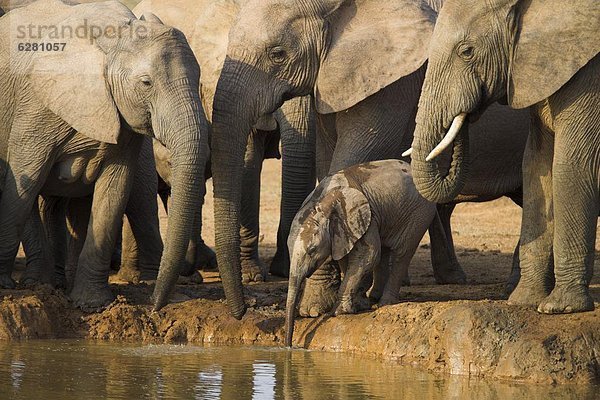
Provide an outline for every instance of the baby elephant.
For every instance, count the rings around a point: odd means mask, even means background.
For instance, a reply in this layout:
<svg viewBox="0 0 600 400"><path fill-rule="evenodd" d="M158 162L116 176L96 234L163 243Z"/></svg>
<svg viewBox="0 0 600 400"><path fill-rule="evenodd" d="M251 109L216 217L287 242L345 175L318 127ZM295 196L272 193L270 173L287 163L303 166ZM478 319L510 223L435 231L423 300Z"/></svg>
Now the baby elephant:
<svg viewBox="0 0 600 400"><path fill-rule="evenodd" d="M338 294L339 303L335 314L352 313L371 307L365 293L372 283L369 297L381 305L397 302L401 283L407 276L409 263L414 254L423 235L436 216L436 206L419 195L414 185L409 164L398 160L383 160L353 166L325 178L306 200L294 219L288 241L291 263L286 315L286 345L290 346L293 333L294 316L303 281L325 263L337 260L343 273L343 278Z"/></svg>

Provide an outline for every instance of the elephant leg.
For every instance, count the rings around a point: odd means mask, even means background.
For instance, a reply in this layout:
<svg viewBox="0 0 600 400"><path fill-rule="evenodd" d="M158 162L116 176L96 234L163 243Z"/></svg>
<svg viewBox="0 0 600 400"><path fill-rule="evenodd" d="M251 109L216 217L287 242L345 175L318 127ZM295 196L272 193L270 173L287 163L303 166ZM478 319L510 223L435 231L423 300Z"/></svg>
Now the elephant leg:
<svg viewBox="0 0 600 400"><path fill-rule="evenodd" d="M129 196L137 166L137 159L142 143L143 137L130 133L129 143L122 143L107 154L95 186L88 232L79 260L74 286L71 292L71 297L75 305L85 310L98 310L113 301L114 296L108 284L108 277L110 269L110 262Z"/></svg>
<svg viewBox="0 0 600 400"><path fill-rule="evenodd" d="M26 268L20 279L21 284L29 285L40 282L50 284L54 284L54 277L50 266L54 265L54 262L51 250L52 247L50 243L45 229L40 216L40 210L37 204L34 204L29 217L26 222L23 232L22 244L26 255Z"/></svg>
<svg viewBox="0 0 600 400"><path fill-rule="evenodd" d="M365 285L365 281L373 282L372 276L374 270L379 264L381 260L381 244L378 227L376 223L371 223L370 227L362 238L357 241L353 249L347 256L347 267L338 292L339 303L335 311L335 315L346 314L353 314L370 308L370 302L367 298L366 291L371 284Z"/></svg>
<svg viewBox="0 0 600 400"><path fill-rule="evenodd" d="M523 209L519 249L521 276L518 284L508 299L509 304L527 305L536 306L548 295L553 285L553 275L552 266L554 222L552 192L552 169L554 146L554 138L552 133L541 127L541 122L535 117L531 125L531 130L524 153L523 162Z"/></svg>
<svg viewBox="0 0 600 400"><path fill-rule="evenodd" d="M298 309L300 316L307 317L317 317L326 313L333 309L338 299L337 295L341 280L340 271L336 263L330 263L319 267L310 277L306 279L304 290L301 297Z"/></svg>
<svg viewBox="0 0 600 400"><path fill-rule="evenodd" d="M391 252L390 248L384 247L381 251L381 259L378 266L374 269L373 274L373 282L372 286L367 294L368 297L371 302L374 303L378 302L383 294L386 282L388 281L390 272Z"/></svg>
<svg viewBox="0 0 600 400"><path fill-rule="evenodd" d="M166 213L168 213L170 197L171 197L171 189L165 181L157 174L157 188L159 198L160 198Z"/></svg>
<svg viewBox="0 0 600 400"><path fill-rule="evenodd" d="M199 207L197 211L194 214L194 234L190 241L190 247L189 252L194 251L195 256L194 263L194 271L204 270L205 271L215 271L217 268L217 261L216 254L213 249L206 245L202 237L202 207ZM197 276L201 279L201 274Z"/></svg>
<svg viewBox="0 0 600 400"><path fill-rule="evenodd" d="M267 274L267 267L259 260L258 245L260 232L259 231L260 187L260 177L264 153L264 144L266 132L262 131L253 130L248 139L248 143L245 155L243 177L243 185L240 220L241 225L240 230L240 252L242 272L242 279L243 283L265 281Z"/></svg>
<svg viewBox="0 0 600 400"><path fill-rule="evenodd" d="M30 137L41 138L44 134L38 127L43 125L43 121L29 121L29 124L17 120L14 123L9 142L10 154L0 205L0 288L14 288L16 284L12 277L12 271L24 228L35 204L40 190L48 175L54 158L53 144L33 142ZM32 126L37 132L30 132L22 131L14 126ZM34 227L34 231L38 229Z"/></svg>
<svg viewBox="0 0 600 400"><path fill-rule="evenodd" d="M68 283L65 271L67 259L67 244L68 238L66 220L66 212L69 201L67 198L60 198L56 197L48 198L42 197L40 204L40 208L43 224L48 227L47 230L49 237L49 241L53 250L55 283L57 287L64 289L68 289Z"/></svg>
<svg viewBox="0 0 600 400"><path fill-rule="evenodd" d="M87 196L80 198L73 198L69 199L66 212L67 232L67 253L65 267L65 277L67 284L67 290L70 291L74 285L79 259L87 234L88 225L90 218L92 196Z"/></svg>
<svg viewBox="0 0 600 400"><path fill-rule="evenodd" d="M430 242L430 248L434 278L438 284L466 284L466 276L456 257L450 225L451 215L455 207L455 204L437 205L437 214L429 228Z"/></svg>
<svg viewBox="0 0 600 400"><path fill-rule="evenodd" d="M409 265L418 247L418 241L406 244L400 249L394 249L391 254L391 262L389 278L386 283L383 294L377 305L382 306L399 303L400 297L400 289L406 276L408 276L408 271Z"/></svg>
<svg viewBox="0 0 600 400"><path fill-rule="evenodd" d="M117 275L119 279L126 282L138 284L142 280L156 280L158 273L157 271L142 278L142 272L139 263L139 250L137 241L133 232L128 218L124 218L122 223L121 246L121 260ZM118 240L117 240L113 257L114 258L118 245Z"/></svg>
<svg viewBox="0 0 600 400"><path fill-rule="evenodd" d="M512 262L512 266L510 275L505 287L505 292L510 295L514 290L518 284L521 275L520 262L519 250L520 246L520 240L517 244L513 254Z"/></svg>
<svg viewBox="0 0 600 400"><path fill-rule="evenodd" d="M505 292L509 295L513 292L517 285L520 279L521 274L519 250L520 246L520 240L517 244L513 253L512 265L511 272L505 287ZM519 188L519 190L513 193L507 195L517 205L522 208L523 206L523 197L522 188ZM549 268L552 270L553 266Z"/></svg>
<svg viewBox="0 0 600 400"><path fill-rule="evenodd" d="M329 174L334 152L336 147L337 138L336 123L336 114L318 114L316 120L317 120L316 129L316 176L319 181Z"/></svg>
<svg viewBox="0 0 600 400"><path fill-rule="evenodd" d="M312 110L312 99L308 96L290 100L284 103L277 116L281 134L282 160L282 189L279 225L277 235L277 250L269 268L270 274L278 276L289 277L290 260L287 243L292 222L304 200L315 187L316 173L315 167L316 129L314 114Z"/></svg>
<svg viewBox="0 0 600 400"><path fill-rule="evenodd" d="M126 218L122 235L123 249L121 267L118 275L127 281L136 282L140 280L156 280L163 251L163 245L159 227L158 208L156 196L158 190L156 168L153 155L151 139L145 137L138 159L138 167L132 183L132 194L129 198L125 212Z"/></svg>
<svg viewBox="0 0 600 400"><path fill-rule="evenodd" d="M600 111L596 109L583 121L561 121L556 129L553 171L553 198L555 223L554 228L554 271L556 283L550 295L539 304L538 311L549 314L589 311L594 310L594 302L589 292L589 285L593 275L593 267L595 255L596 227L600 210L600 128ZM581 105L574 110L580 111L585 105ZM598 104L599 97L590 104Z"/></svg>

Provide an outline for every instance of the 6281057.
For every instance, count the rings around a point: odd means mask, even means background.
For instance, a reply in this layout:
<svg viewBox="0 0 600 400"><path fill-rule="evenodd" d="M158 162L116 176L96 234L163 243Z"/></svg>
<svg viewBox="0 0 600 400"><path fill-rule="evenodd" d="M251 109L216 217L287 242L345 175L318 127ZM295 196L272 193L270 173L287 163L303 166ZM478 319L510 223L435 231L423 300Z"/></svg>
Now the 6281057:
<svg viewBox="0 0 600 400"><path fill-rule="evenodd" d="M18 51L48 51L46 52L55 51L64 51L66 44L65 42L57 43L36 42L32 43L28 42L24 42L22 43L18 43L17 48Z"/></svg>

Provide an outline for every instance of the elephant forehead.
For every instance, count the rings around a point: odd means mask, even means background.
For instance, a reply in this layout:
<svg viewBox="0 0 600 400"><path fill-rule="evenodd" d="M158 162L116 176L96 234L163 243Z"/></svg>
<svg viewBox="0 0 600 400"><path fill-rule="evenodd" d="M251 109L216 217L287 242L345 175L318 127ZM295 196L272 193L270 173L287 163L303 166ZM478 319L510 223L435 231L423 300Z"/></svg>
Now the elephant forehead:
<svg viewBox="0 0 600 400"><path fill-rule="evenodd" d="M264 43L275 42L289 35L295 31L292 27L301 19L300 10L288 1L279 0L266 2L263 0L251 0L241 8L236 21L230 32L230 44L234 43L240 47L249 45L254 48L257 43ZM262 28L256 29L257 25Z"/></svg>

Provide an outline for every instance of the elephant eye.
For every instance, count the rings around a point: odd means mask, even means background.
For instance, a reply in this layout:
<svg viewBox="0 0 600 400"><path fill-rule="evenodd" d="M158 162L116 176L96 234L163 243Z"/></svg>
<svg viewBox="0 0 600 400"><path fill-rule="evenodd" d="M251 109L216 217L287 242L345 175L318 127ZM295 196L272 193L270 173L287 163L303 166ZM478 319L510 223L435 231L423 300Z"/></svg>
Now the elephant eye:
<svg viewBox="0 0 600 400"><path fill-rule="evenodd" d="M145 75L141 77L140 76L140 81L143 86L150 87L153 85L152 79L149 76Z"/></svg>
<svg viewBox="0 0 600 400"><path fill-rule="evenodd" d="M275 47L269 50L269 57L272 62L276 64L280 64L284 62L287 56L286 52L283 48L279 47Z"/></svg>
<svg viewBox="0 0 600 400"><path fill-rule="evenodd" d="M469 60L473 57L474 53L474 49L473 46L467 45L463 45L458 48L458 53L461 58L465 60Z"/></svg>

